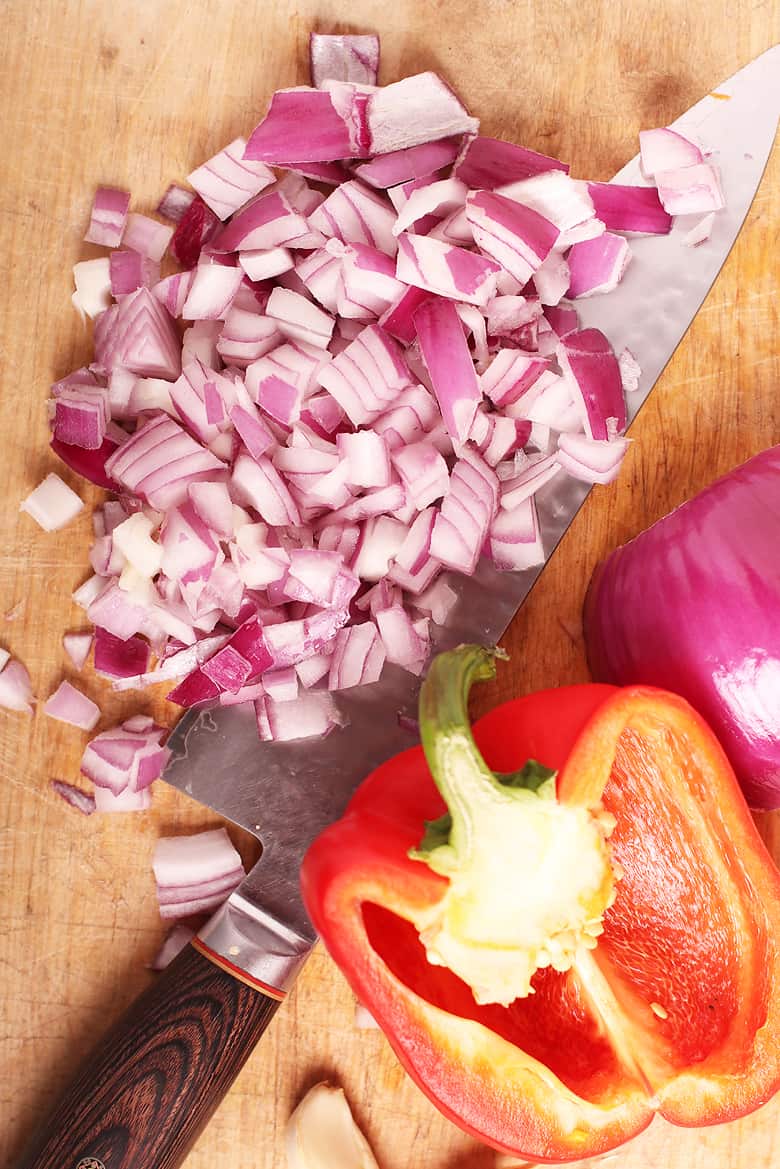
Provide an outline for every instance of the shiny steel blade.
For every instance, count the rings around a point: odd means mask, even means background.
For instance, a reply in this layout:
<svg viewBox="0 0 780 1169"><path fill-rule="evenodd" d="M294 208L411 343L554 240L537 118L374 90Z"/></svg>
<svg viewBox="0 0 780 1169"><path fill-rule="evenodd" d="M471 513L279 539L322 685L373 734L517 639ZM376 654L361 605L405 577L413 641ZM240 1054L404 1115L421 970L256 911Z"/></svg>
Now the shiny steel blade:
<svg viewBox="0 0 780 1169"><path fill-rule="evenodd" d="M321 741L264 744L258 740L252 708L237 706L185 714L168 740L174 754L164 780L258 836L263 845L262 857L235 894L308 942L315 938L299 895L299 867L311 839L342 812L358 783L379 763L416 741L398 722L399 714L414 717L419 681L396 667L387 667L380 683L346 692L337 698L347 724ZM697 248L686 248L680 239L690 225L678 222L669 236L632 239L633 260L619 288L609 296L578 302L582 324L603 327L617 353L628 346L642 367L641 387L629 396L629 419L633 419L688 327L727 256L746 215L770 153L780 111L780 47L774 47L725 82L672 125L710 149L721 168L727 207L717 214L711 241ZM545 565L512 574L498 573L483 559L475 576L450 580L459 598L445 629L436 630L435 648L442 649L467 641L490 643L499 640ZM537 495L547 561L590 490L587 485L559 475ZM614 177L616 182L643 183L637 156Z"/></svg>

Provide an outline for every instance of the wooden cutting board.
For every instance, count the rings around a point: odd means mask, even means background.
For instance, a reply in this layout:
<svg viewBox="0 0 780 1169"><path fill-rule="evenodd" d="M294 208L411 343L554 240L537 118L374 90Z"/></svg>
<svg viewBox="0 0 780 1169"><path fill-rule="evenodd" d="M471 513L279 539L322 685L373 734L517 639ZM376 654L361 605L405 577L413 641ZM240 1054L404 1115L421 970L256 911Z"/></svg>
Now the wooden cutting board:
<svg viewBox="0 0 780 1169"><path fill-rule="evenodd" d="M3 0L0 25L2 160L0 164L0 245L4 282L0 326L2 459L0 463L0 642L28 664L37 694L45 699L62 677L75 678L61 648L61 634L85 625L69 594L84 577L91 525L87 513L62 533L47 535L17 510L19 501L56 464L48 449L44 402L51 382L82 362L89 352L88 338L69 302L72 264L99 252L82 244L92 191L100 181L132 189L134 209L152 211L164 188L259 120L273 88L306 82L308 30L381 32L384 82L424 69L441 70L489 132L567 159L575 176L606 179L636 151L639 128L665 124L778 38L778 9L772 3L645 0L467 0L233 1L187 0ZM0 1163L10 1163L96 1037L152 977L146 968L162 935L149 859L158 834L214 825L214 818L160 785L151 814L84 819L49 792L50 778L76 779L85 737L39 712L32 718L0 712L0 863L4 870L0 914ZM587 679L578 621L588 574L602 555L729 468L778 439L777 209L780 202L780 157L775 154L744 230L712 293L632 431L634 441L619 483L594 491L505 640L513 659L480 706L538 687ZM305 1088L324 1076L342 1083L384 1169L487 1169L495 1158L438 1115L401 1071L382 1034L353 1027L353 996L321 949L187 1162L194 1169L279 1169L284 1163L283 1125ZM767 1169L780 1135L780 1104L776 1101L740 1123L708 1130L682 1132L658 1122L608 1161L625 1169ZM117 698L89 669L80 683L103 706L102 728L137 710L172 719L162 699L134 693ZM763 827L770 840L778 819L764 816ZM100 495L77 485L89 504Z"/></svg>

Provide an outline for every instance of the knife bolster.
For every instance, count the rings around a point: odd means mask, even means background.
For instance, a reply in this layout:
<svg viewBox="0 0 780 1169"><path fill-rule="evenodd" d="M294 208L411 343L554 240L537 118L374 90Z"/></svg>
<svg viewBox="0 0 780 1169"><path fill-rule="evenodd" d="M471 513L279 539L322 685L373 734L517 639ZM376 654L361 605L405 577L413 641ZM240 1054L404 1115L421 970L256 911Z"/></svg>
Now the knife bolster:
<svg viewBox="0 0 780 1169"><path fill-rule="evenodd" d="M238 979L271 997L283 999L310 953L313 943L289 929L238 894L233 894L201 929L193 944L206 958Z"/></svg>

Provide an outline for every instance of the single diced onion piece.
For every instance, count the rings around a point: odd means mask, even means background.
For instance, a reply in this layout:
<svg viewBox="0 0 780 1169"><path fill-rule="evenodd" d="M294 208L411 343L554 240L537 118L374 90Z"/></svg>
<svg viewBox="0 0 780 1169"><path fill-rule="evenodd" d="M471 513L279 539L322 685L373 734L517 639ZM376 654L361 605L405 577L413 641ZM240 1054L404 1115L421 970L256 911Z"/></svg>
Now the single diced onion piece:
<svg viewBox="0 0 780 1169"><path fill-rule="evenodd" d="M33 698L31 681L27 669L20 661L6 657L5 661L0 669L0 708L31 714Z"/></svg>
<svg viewBox="0 0 780 1169"><path fill-rule="evenodd" d="M204 201L217 215L223 221L234 213L250 199L275 181L274 172L264 164L243 159L247 141L239 136L214 156L197 168L188 176L188 180Z"/></svg>
<svg viewBox="0 0 780 1169"><path fill-rule="evenodd" d="M110 187L98 187L95 194L91 211L89 226L84 238L86 242L113 248L118 247L122 240L130 202L130 195L125 191Z"/></svg>
<svg viewBox="0 0 780 1169"><path fill-rule="evenodd" d="M495 294L500 265L492 260L427 236L403 234L398 239L397 276L400 281L442 296L482 306Z"/></svg>
<svg viewBox="0 0 780 1169"><path fill-rule="evenodd" d="M683 242L685 246L694 247L698 246L707 241L711 236L715 218L715 213L714 211L702 217L683 237Z"/></svg>
<svg viewBox="0 0 780 1169"><path fill-rule="evenodd" d="M93 319L108 309L112 302L110 264L108 256L82 262L74 265L73 272L75 291L72 297L72 302L77 309Z"/></svg>
<svg viewBox="0 0 780 1169"><path fill-rule="evenodd" d="M612 291L622 278L631 256L628 242L622 237L606 231L597 238L574 244L567 255L570 274L570 285L567 294L573 298L581 298Z"/></svg>
<svg viewBox="0 0 780 1169"><path fill-rule="evenodd" d="M672 215L680 215L692 213L706 213L721 209L725 204L718 169L711 164L701 163L671 170L659 171L655 176L660 199L666 212Z"/></svg>
<svg viewBox="0 0 780 1169"><path fill-rule="evenodd" d="M83 502L75 492L54 473L50 473L22 502L20 509L28 514L46 531L59 530L71 522L84 506Z"/></svg>
<svg viewBox="0 0 780 1169"><path fill-rule="evenodd" d="M641 170L646 177L652 178L659 172L694 165L704 161L702 153L698 146L677 131L667 128L658 128L639 132Z"/></svg>
<svg viewBox="0 0 780 1169"><path fill-rule="evenodd" d="M313 85L318 88L328 79L355 83L376 86L380 55L379 37L373 34L357 35L329 35L312 32L310 36L309 46L311 79Z"/></svg>
<svg viewBox="0 0 780 1169"><path fill-rule="evenodd" d="M100 708L85 695L65 680L59 686L44 705L44 712L51 717L87 731L92 730L100 718Z"/></svg>
<svg viewBox="0 0 780 1169"><path fill-rule="evenodd" d="M174 233L174 228L161 224L147 216L134 213L130 213L127 218L123 241L124 246L137 252L153 261L161 261Z"/></svg>
<svg viewBox="0 0 780 1169"><path fill-rule="evenodd" d="M462 444L468 438L482 391L455 306L451 301L438 299L426 302L415 312L414 321L423 360L427 366L448 434Z"/></svg>
<svg viewBox="0 0 780 1169"><path fill-rule="evenodd" d="M93 638L91 633L77 633L63 634L63 647L68 657L76 669L82 669L85 664L92 646Z"/></svg>

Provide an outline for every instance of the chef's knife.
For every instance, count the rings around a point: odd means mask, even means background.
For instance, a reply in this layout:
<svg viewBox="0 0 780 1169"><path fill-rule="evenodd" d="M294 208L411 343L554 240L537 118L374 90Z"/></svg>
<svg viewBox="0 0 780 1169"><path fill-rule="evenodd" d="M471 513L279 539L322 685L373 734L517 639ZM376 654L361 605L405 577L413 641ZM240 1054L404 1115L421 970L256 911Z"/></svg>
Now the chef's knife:
<svg viewBox="0 0 780 1169"><path fill-rule="evenodd" d="M357 784L379 763L411 743L398 715L413 715L419 684L399 668L387 668L380 683L344 693L340 701L347 723L324 740L266 744L258 741L253 711L241 705L186 714L169 738L173 756L163 779L256 835L263 854L233 895L99 1045L25 1157L18 1169L175 1169L226 1092L286 994L317 939L300 898L298 874L302 857L315 835L342 812ZM617 352L629 347L642 369L639 389L627 396L631 421L683 336L727 256L745 218L771 151L780 111L780 46L776 46L725 82L675 122L674 127L709 147L721 171L727 207L716 215L711 241L691 250L681 243L689 224L677 222L669 236L632 239L633 260L619 288L609 296L578 302L583 326L603 326ZM452 580L460 597L436 644L437 650L464 641L492 644L502 635L544 566L512 574L497 573L483 560L475 577ZM547 560L590 490L582 483L559 475L537 497ZM636 157L614 177L616 182L644 183Z"/></svg>

